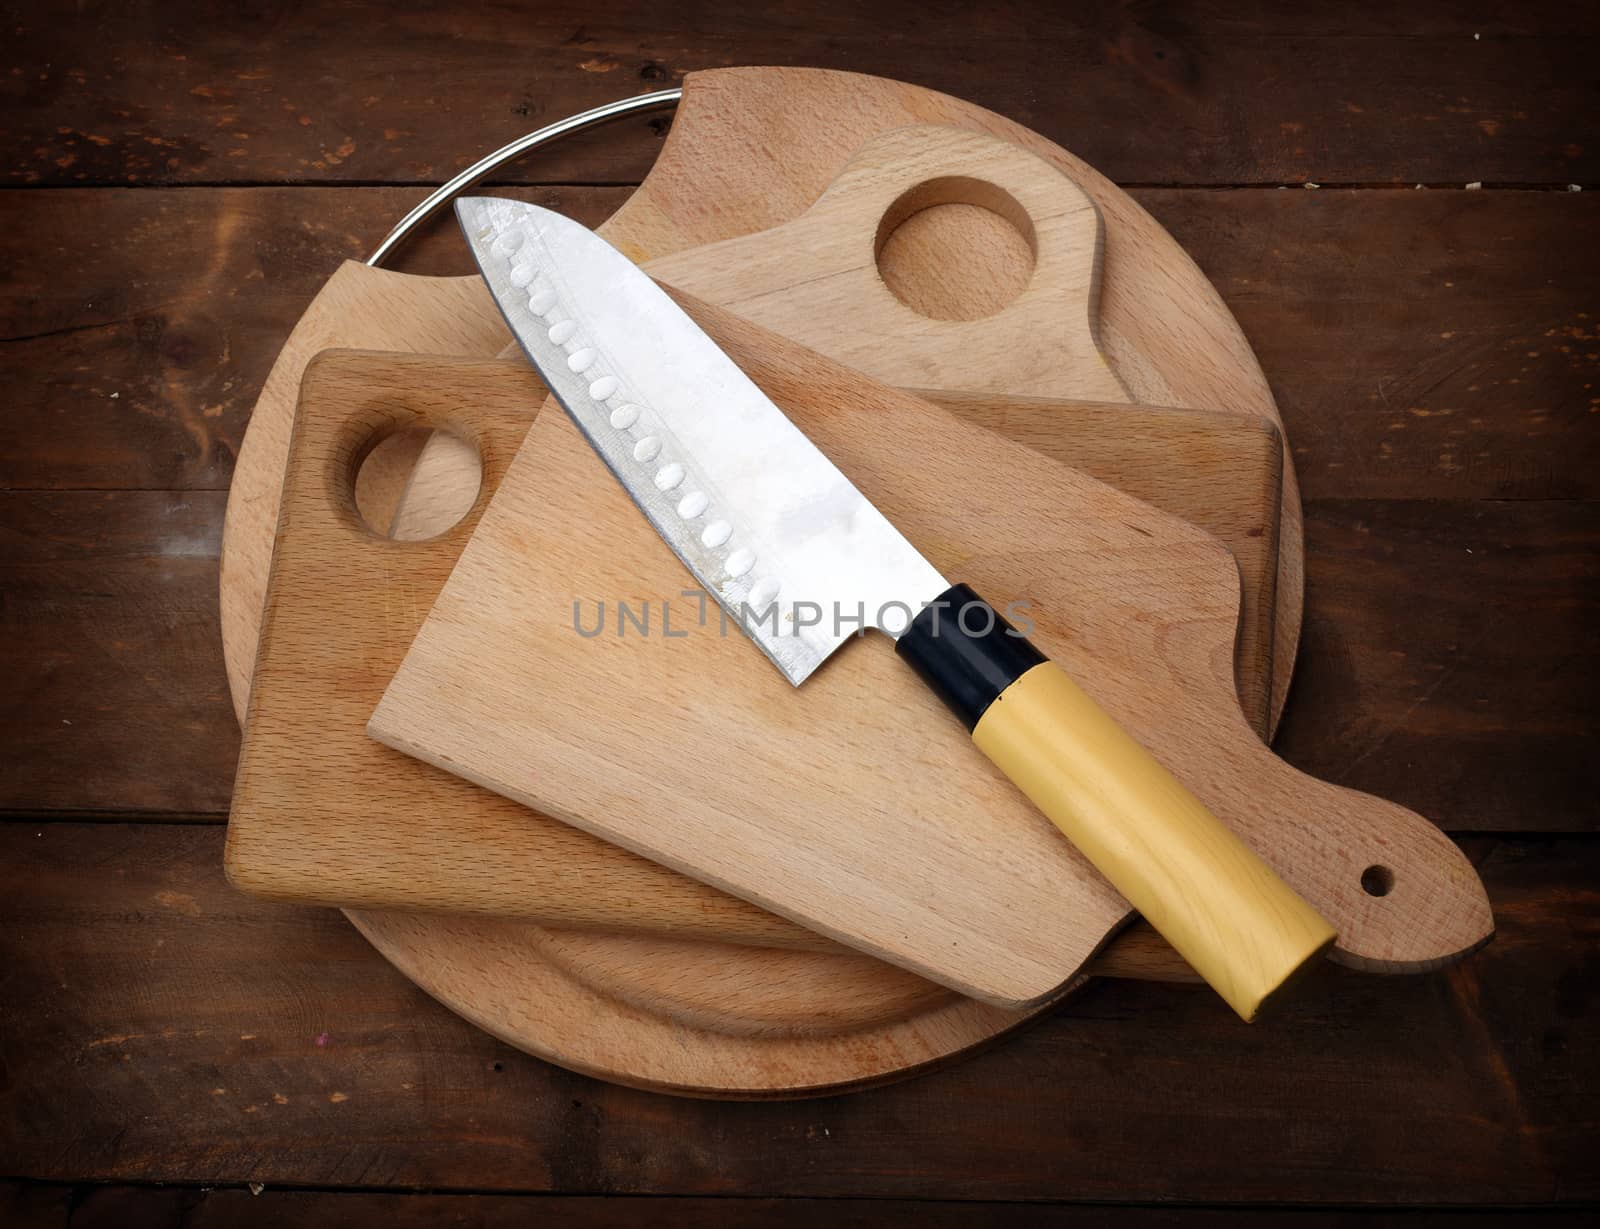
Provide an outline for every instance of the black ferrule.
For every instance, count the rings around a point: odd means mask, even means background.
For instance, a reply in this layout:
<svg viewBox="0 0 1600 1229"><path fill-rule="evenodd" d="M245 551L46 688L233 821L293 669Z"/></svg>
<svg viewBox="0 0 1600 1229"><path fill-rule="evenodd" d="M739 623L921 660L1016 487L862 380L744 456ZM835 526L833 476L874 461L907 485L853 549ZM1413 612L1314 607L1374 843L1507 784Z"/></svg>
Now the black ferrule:
<svg viewBox="0 0 1600 1229"><path fill-rule="evenodd" d="M896 643L896 650L971 732L987 708L1016 678L1047 658L966 584L956 584L918 614Z"/></svg>

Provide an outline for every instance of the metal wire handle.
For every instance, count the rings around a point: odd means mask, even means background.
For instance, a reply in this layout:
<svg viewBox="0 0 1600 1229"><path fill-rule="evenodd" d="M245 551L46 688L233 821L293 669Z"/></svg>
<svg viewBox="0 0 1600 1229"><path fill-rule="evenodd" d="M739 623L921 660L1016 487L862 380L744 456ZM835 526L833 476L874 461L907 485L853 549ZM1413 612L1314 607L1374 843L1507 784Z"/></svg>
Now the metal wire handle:
<svg viewBox="0 0 1600 1229"><path fill-rule="evenodd" d="M370 267L380 267L415 231L432 218L456 197L520 156L569 135L590 129L625 116L675 107L683 95L682 88L675 88L616 101L564 119L522 137L500 148L461 172L432 193L402 218L365 262Z"/></svg>

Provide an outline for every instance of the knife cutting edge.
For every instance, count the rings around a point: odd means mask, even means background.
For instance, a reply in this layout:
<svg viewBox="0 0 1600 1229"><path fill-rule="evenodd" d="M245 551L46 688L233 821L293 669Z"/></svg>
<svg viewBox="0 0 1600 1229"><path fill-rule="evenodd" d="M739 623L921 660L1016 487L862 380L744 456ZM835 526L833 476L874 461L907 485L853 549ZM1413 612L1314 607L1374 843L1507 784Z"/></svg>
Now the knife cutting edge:
<svg viewBox="0 0 1600 1229"><path fill-rule="evenodd" d="M494 299L544 381L656 530L702 585L791 682L798 686L842 643L869 626L890 635L903 658L966 726L976 744L1244 1019L1336 939L1331 926L1075 683L967 585L949 583L649 276L590 230L552 211L499 197L459 200L457 215Z"/></svg>

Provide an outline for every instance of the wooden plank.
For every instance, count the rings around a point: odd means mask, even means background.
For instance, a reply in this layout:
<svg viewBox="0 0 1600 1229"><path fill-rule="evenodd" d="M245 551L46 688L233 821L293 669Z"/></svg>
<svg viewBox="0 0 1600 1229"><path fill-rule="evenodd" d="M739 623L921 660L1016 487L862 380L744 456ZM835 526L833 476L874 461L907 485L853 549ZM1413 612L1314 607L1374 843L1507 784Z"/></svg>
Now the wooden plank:
<svg viewBox="0 0 1600 1229"><path fill-rule="evenodd" d="M1597 25L1594 8L1549 1L1484 14L1439 0L1397 7L1372 1L1291 12L1267 0L1221 11L1207 0L1129 9L1108 1L1068 6L1006 0L975 22L966 8L895 0L869 6L822 1L804 9L691 5L665 9L642 0L516 9L362 3L253 12L192 0L177 5L93 7L13 22L8 83L13 184L436 182L502 142L586 107L679 82L685 72L709 66L809 64L899 78L966 98L1041 131L1123 183L1430 182L1591 183L1600 178L1600 150L1593 138ZM657 150L665 123L642 118L540 157L516 173L535 182L637 182ZM1129 132L1171 134L1174 139L1127 140Z"/></svg>
<svg viewBox="0 0 1600 1229"><path fill-rule="evenodd" d="M1600 1192L1591 1154L1599 1040L1587 969L1600 928L1593 892L1600 847L1588 840L1484 840L1476 849L1502 925L1497 942L1440 975L1386 979L1330 968L1305 985L1273 1020L1247 1029L1195 989L1134 982L1096 985L1046 1020L972 1061L886 1089L809 1103L680 1102L600 1084L521 1056L446 1013L385 966L332 911L266 906L229 891L220 877L221 832L206 826L9 824L0 829L0 966L7 970L0 1039L7 1069L0 1100L0 1150L12 1175L49 1179L476 1189L520 1192L1199 1202L1530 1203L1592 1201Z"/></svg>
<svg viewBox="0 0 1600 1229"><path fill-rule="evenodd" d="M6 769L0 773L0 810L218 815L227 805L239 740L221 660L216 578L224 497L222 492L2 492L0 505L0 643L4 644L6 684L0 688L0 743L6 747Z"/></svg>
<svg viewBox="0 0 1600 1229"><path fill-rule="evenodd" d="M7 268L7 293L0 310L0 376L11 390L27 390L0 419L0 488L225 488L249 412L276 354L311 297L343 259L364 256L392 222L418 199L416 189L333 191L234 189L191 193L118 190L19 192L8 198L8 225L0 231L0 268ZM626 189L535 191L533 198L596 224L626 199ZM460 240L446 230L436 238L437 249L470 260Z"/></svg>
<svg viewBox="0 0 1600 1229"><path fill-rule="evenodd" d="M1600 474L1589 443L1600 398L1600 312L1590 291L1600 279L1600 252L1571 238L1600 228L1600 193L1200 192L1152 190L1135 193L1199 260L1239 317L1277 393L1307 498L1567 498L1600 496ZM310 297L342 259L366 253L419 194L414 188L16 192L0 240L0 266L10 271L10 293L0 301L0 376L23 394L0 419L0 484L14 488L224 487L249 411L273 358ZM516 193L595 224L626 199L627 189L533 189ZM407 252L403 268L425 274L469 272L466 249L447 222ZM191 254L198 238L209 254L198 268Z"/></svg>
<svg viewBox="0 0 1600 1229"><path fill-rule="evenodd" d="M1277 750L1303 770L1400 802L1450 830L1594 830L1597 784L1592 742L1596 668L1593 628L1600 619L1600 592L1590 563L1600 546L1600 508L1582 502L1318 501L1309 506L1308 636ZM0 783L0 811L225 816L239 739L223 680L216 620L216 551L222 511L221 493L83 491L0 493L0 629L14 683L0 694L0 740L18 752Z"/></svg>
<svg viewBox="0 0 1600 1229"><path fill-rule="evenodd" d="M1339 1208L1199 1207L882 1199L507 1195L70 1184L0 1183L0 1215L12 1229L271 1229L288 1224L300 1229L342 1229L354 1225L384 1225L396 1229L433 1229L469 1225L476 1229L518 1229L531 1223L557 1224L564 1229L633 1229L640 1225L690 1225L713 1229L749 1229L826 1224L837 1229L1039 1229L1103 1225L1113 1212L1119 1225L1135 1229L1226 1229L1235 1224L1293 1225L1300 1229L1343 1229L1357 1214ZM1361 1211L1362 1225L1428 1229L1485 1223L1483 1210L1404 1208ZM1592 1209L1539 1209L1540 1224L1554 1228L1592 1224Z"/></svg>
<svg viewBox="0 0 1600 1229"><path fill-rule="evenodd" d="M1338 930L1335 951L1351 962L1426 968L1474 949L1493 925L1457 849L1420 818L1372 796L1342 793L1292 770L1264 748L1237 708L1233 651L1240 602L1238 565L1216 540L1117 491L702 303L683 301L695 319L912 540L939 544L930 559L945 572L958 565L975 589L1026 594L1039 645L1096 697L1080 721L1124 726L1311 904L1315 913L1217 838L1161 824L1157 802L1047 823L1000 770L929 751L941 706L881 641L796 690L734 636L634 637L626 643L573 635L573 599L620 594L657 606L683 589L682 571L566 414L538 416L365 728L381 742L950 988L1007 1009L1035 1006L1067 984L1128 905L1105 885L1119 887L1214 984L1257 975L1219 955L1245 946L1219 918L1222 889L1190 915L1174 905L1185 883L1251 880L1229 906L1242 916L1253 892L1283 964L1259 975L1272 987ZM270 818L287 776L262 771L261 749L306 733L292 650L276 668L278 713L240 764L248 800ZM308 373L301 405L349 406L339 380L362 389L423 382L419 359L326 355L322 386ZM287 521L299 500L320 504L342 432L300 434L298 480L284 491ZM1117 861L1118 839L1166 844L1173 860L1147 880ZM1380 862L1413 887L1372 911L1357 881ZM301 550L336 557L349 539L338 532L302 539ZM1057 828L1090 848L1104 839L1103 880ZM809 574L781 572L783 619ZM463 408L464 421L492 457L488 425ZM272 633L294 644L297 623L287 618ZM354 559L345 568L349 596L361 592ZM650 423L653 388L634 386ZM904 441L916 438L924 453L909 465ZM728 771L703 771L710 748ZM249 720L272 713L252 696ZM1095 793L1134 789L1097 780ZM638 465L627 444L615 465Z"/></svg>
<svg viewBox="0 0 1600 1229"><path fill-rule="evenodd" d="M18 811L149 810L219 814L226 809L236 738L209 666L188 667L211 634L214 580L193 542L214 539L222 505L181 491L222 487L260 381L302 306L338 259L364 250L416 194L412 189L16 192L0 242L0 264L13 272L4 305L0 371L19 396L0 419L0 484L11 488L1 555L8 592L34 591L0 608L20 684L0 698L0 732L31 753L0 785L0 807ZM1355 496L1528 499L1596 495L1596 471L1585 431L1600 378L1580 367L1600 343L1568 334L1562 363L1527 357L1528 320L1588 333L1595 256L1570 237L1594 226L1594 194L1148 192L1139 195L1198 257L1245 322L1285 407L1302 477L1317 502ZM1416 507L1398 537L1371 518L1367 534L1313 531L1310 614L1320 630L1306 649L1283 748L1302 767L1405 802L1451 828L1593 827L1581 757L1591 676L1569 664L1590 638L1572 638L1598 600L1576 566L1593 541L1593 516L1580 508L1489 509L1504 564L1483 574L1469 528L1482 510L1454 502ZM1434 725L1427 760L1379 751L1346 768L1363 746L1341 722L1404 731L1416 693L1385 656L1401 646L1410 662L1440 661L1476 609L1519 609L1538 632L1448 654L1449 680L1420 710ZM1472 364L1408 407L1404 432L1369 400L1384 372L1421 391L1455 359L1416 357L1453 323L1438 296L1457 293L1474 323ZM96 737L56 749L23 700L72 701ZM1394 605L1399 593L1432 602L1410 579L1420 567L1453 590L1454 630ZM426 273L461 272L466 254L447 227L419 243L407 266ZM525 193L595 222L626 196L625 189ZM1505 464L1446 472L1438 459L1461 429ZM1371 247L1392 267L1436 268L1451 286L1430 297L1361 254ZM1524 557L1562 604L1532 609L1514 560ZM1475 425L1445 414L1475 383L1494 392ZM125 553L104 586L90 544L109 532ZM216 275L197 276L188 252L197 235L217 248ZM74 584L54 593L29 580L51 555ZM1528 685L1510 685L1481 654L1513 651ZM1337 612L1324 607L1320 578L1338 573ZM1548 535L1570 544L1559 566L1543 556ZM1566 768L1547 777L1538 766L1547 743ZM1383 446L1401 437L1403 465L1385 468ZM95 488L151 488L149 499L129 500ZM1454 767L1442 778L1411 767L1435 758ZM70 498L19 493L38 488L82 488ZM164 509L188 502L180 534ZM1528 410L1553 409L1538 435ZM80 634L58 637L53 619Z"/></svg>
<svg viewBox="0 0 1600 1229"><path fill-rule="evenodd" d="M348 441L360 414L434 413L473 433L479 446L464 448L473 486L491 495L546 392L524 362L344 354L324 356L308 371L300 407L261 659L253 664L249 726L232 800L228 863L233 884L269 898L370 908L429 909L531 917L559 924L662 929L803 946L825 942L686 882L489 792L390 751L366 735L366 724L471 533L471 523L434 542L417 541L398 554L351 535L336 518L315 454L334 439ZM945 404L961 418L1082 464L1104 479L1211 530L1233 549L1246 602L1259 598L1263 564L1249 550L1277 520L1279 438L1265 426L1207 412L1084 405L965 393ZM375 301L398 319L410 280L389 278ZM1241 678L1261 678L1264 664L1256 653L1235 656ZM459 507L448 517L418 527L428 539L457 520ZM919 831L938 808L917 808ZM787 774L771 785L781 792L795 784ZM1174 582L1192 588L1194 577L1179 573Z"/></svg>
<svg viewBox="0 0 1600 1229"><path fill-rule="evenodd" d="M1485 502L1451 505L1414 501L1315 501L1306 505L1308 575L1306 629L1293 693L1276 743L1280 754L1312 774L1403 802L1448 829L1593 830L1600 760L1594 753L1600 654L1594 633L1600 591L1595 562L1600 536L1600 504Z"/></svg>
<svg viewBox="0 0 1600 1229"><path fill-rule="evenodd" d="M1235 313L1270 378L1285 422L1304 498L1593 498L1600 493L1596 416L1600 411L1600 309L1592 290L1600 281L1600 245L1572 242L1572 236L1600 231L1600 195L1522 192L1236 192L1219 194L1151 190L1138 196L1206 270Z"/></svg>

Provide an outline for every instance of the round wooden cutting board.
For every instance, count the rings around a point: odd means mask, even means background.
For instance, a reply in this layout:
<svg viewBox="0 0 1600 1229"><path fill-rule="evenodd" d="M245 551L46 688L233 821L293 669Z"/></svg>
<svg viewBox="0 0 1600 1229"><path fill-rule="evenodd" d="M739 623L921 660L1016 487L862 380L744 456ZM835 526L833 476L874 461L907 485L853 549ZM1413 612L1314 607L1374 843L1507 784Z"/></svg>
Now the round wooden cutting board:
<svg viewBox="0 0 1600 1229"><path fill-rule="evenodd" d="M1034 1014L985 1007L866 957L555 931L518 921L351 910L350 919L396 967L447 1006L513 1045L573 1069L632 1085L689 1095L750 1097L809 1095L878 1082L935 1064L998 1036ZM1133 200L1075 157L1009 120L935 92L878 78L815 70L733 69L692 74L656 167L601 232L637 261L651 260L776 226L804 213L868 139L909 125L940 125L988 134L1025 148L1058 168L1091 197L1105 222L1096 338L1118 380L1138 403L1206 408L1277 420L1276 407L1251 349L1218 294L1176 242ZM330 283L292 335L262 392L243 443L229 499L222 558L222 623L230 686L241 714L249 689L300 372L314 352L332 345L487 356L505 345L504 326L451 288L463 279L438 279L428 312L403 318L372 309L382 298L372 287L401 275L364 271ZM945 227L971 239L984 225L966 204L924 210L886 238L884 273L902 299L930 315L983 316L1026 254L998 234L951 246ZM1286 692L1301 619L1301 507L1286 454L1271 693L1274 720ZM978 284L940 274L976 241L993 276ZM1164 975L1185 977L1175 962Z"/></svg>

